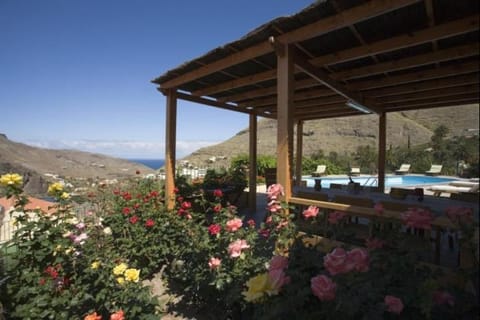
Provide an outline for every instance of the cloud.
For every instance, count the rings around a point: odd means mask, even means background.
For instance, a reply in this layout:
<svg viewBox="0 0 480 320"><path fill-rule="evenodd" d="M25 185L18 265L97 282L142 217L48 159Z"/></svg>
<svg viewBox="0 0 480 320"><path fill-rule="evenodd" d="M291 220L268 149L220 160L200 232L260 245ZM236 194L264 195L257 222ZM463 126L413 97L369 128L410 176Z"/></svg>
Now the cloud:
<svg viewBox="0 0 480 320"><path fill-rule="evenodd" d="M49 149L70 149L103 154L115 157L134 159L164 159L165 146L164 142L133 141L127 140L26 140L24 141L18 141L32 146ZM177 158L181 158L188 155L201 148L219 143L219 141L208 141L184 140L182 141L177 141Z"/></svg>

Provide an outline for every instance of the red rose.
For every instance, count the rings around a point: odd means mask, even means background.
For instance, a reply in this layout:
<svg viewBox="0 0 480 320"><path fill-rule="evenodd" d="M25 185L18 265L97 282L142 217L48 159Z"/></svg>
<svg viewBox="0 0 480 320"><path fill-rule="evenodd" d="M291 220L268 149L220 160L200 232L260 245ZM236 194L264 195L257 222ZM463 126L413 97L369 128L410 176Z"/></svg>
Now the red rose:
<svg viewBox="0 0 480 320"><path fill-rule="evenodd" d="M152 219L147 219L145 223L145 227L153 227L155 225L155 221Z"/></svg>
<svg viewBox="0 0 480 320"><path fill-rule="evenodd" d="M133 216L129 219L130 223L135 224L137 223L139 218L137 218L139 217L135 215Z"/></svg>
<svg viewBox="0 0 480 320"><path fill-rule="evenodd" d="M215 235L218 234L221 230L221 226L218 224L212 224L208 227L208 231L211 235Z"/></svg>
<svg viewBox="0 0 480 320"><path fill-rule="evenodd" d="M213 195L218 198L220 198L224 195L223 194L222 190L218 189L217 189L213 191Z"/></svg>

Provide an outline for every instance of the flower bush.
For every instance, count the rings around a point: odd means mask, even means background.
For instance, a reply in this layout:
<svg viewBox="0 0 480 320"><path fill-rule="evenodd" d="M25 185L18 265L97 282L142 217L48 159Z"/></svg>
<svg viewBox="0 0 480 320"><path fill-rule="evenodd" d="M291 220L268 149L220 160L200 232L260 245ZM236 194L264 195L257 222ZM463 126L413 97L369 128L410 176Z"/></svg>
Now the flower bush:
<svg viewBox="0 0 480 320"><path fill-rule="evenodd" d="M110 234L102 232L103 228L97 216L92 213L79 219L69 202L70 196L62 184L56 183L49 187L49 194L56 198L56 213L46 214L37 210L27 211L24 207L28 200L22 193L21 181L4 175L0 181L6 189L6 196L15 198L15 223L18 228L6 247L10 253L4 259L6 283L1 289L2 303L9 319L36 319L40 318L61 319L98 319L121 318L120 315L137 319L158 319L157 302L150 294L150 290L140 283L140 271L132 267L124 270L121 275L116 265L129 260L120 256L114 249Z"/></svg>
<svg viewBox="0 0 480 320"><path fill-rule="evenodd" d="M22 177L15 174L0 175L0 182L7 196L15 199L15 222L18 227L13 239L4 246L3 267L0 271L0 300L9 319L161 319L164 309L145 282L160 272L172 292L182 297L180 303L211 319L291 319L426 318L467 319L478 312L478 270L478 257L469 270L463 270L453 282L439 271L418 263L416 252L404 248L391 234L403 227L393 224L390 229L373 228L374 234L363 243L352 246L335 242L328 246L321 246L308 235L299 236L294 217L295 209L283 202L283 187L277 184L269 186L265 221L256 221L239 216L237 208L225 201L223 191L219 188L208 194L187 184L178 183L175 208L170 211L165 208L161 182L139 177L114 185L99 185L95 191L89 192L82 207L74 206L69 192L63 184L51 184L49 194L55 198L55 212L50 214L24 210L28 200L22 192ZM299 218L338 240L346 239L341 230L349 221L343 212L330 212L309 206ZM462 229L462 244L476 250L471 212L462 208L447 208L447 216ZM404 215L405 227L430 229L430 213L412 210ZM189 192L194 189L196 197L189 197Z"/></svg>
<svg viewBox="0 0 480 320"><path fill-rule="evenodd" d="M280 290L275 290L267 273L261 273L251 278L245 285L244 298L249 304L253 319L399 319L474 319L478 313L478 258L471 268L449 271L432 265L419 262L417 252L408 248L409 243L398 239L408 235L399 233L401 227L393 225L387 231L398 235L384 236L389 232L373 228L374 235L366 239L363 245L359 246L337 241L333 241L306 233L297 237L289 251L288 260L283 262L282 277L289 280L283 283ZM329 212L310 206L305 209L298 219L324 229L320 232L335 232L337 227L345 222L346 215L342 212ZM471 210L463 208L450 208L445 211L451 219L468 230L463 230L464 242L479 250L477 246L472 246L472 231L475 227ZM428 211L410 210L402 216L405 227L431 229L431 215Z"/></svg>

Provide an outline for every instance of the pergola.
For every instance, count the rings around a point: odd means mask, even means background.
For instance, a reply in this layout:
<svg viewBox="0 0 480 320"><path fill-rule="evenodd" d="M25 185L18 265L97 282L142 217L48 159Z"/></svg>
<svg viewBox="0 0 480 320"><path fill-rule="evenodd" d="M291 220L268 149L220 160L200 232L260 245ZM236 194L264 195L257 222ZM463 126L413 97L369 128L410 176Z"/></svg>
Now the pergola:
<svg viewBox="0 0 480 320"><path fill-rule="evenodd" d="M301 175L301 164L302 150L302 134L297 134L297 150L293 150L295 124L298 132L303 132L303 123L308 120L351 116L374 113L379 117L378 140L378 186L384 190L386 129L386 114L392 112L479 103L479 0L327 0L318 1L295 15L275 19L259 27L242 38L211 51L206 54L169 71L152 81L166 97L166 195L169 206L173 206L173 197L175 169L176 119L177 100L181 99L249 115L250 190L256 190L256 163L257 117L277 119L277 181L284 186L286 202L292 197L292 181ZM255 192L249 192L249 207L255 208Z"/></svg>

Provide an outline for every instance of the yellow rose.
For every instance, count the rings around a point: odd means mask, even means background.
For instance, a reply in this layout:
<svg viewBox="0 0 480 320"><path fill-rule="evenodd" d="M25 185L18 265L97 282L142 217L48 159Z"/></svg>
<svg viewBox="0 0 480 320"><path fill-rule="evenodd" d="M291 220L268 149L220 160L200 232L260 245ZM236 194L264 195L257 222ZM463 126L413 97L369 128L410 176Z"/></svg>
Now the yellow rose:
<svg viewBox="0 0 480 320"><path fill-rule="evenodd" d="M119 277L116 279L119 284L123 284L125 281L126 280L122 277Z"/></svg>
<svg viewBox="0 0 480 320"><path fill-rule="evenodd" d="M7 174L0 176L0 184L7 186L11 185L16 186L21 186L23 182L23 177L18 174Z"/></svg>
<svg viewBox="0 0 480 320"><path fill-rule="evenodd" d="M254 277L247 281L246 286L247 284L248 290L243 292L242 292L247 302L256 302L263 297L265 293L269 292L272 290L269 278L267 273L263 273Z"/></svg>
<svg viewBox="0 0 480 320"><path fill-rule="evenodd" d="M139 281L139 278L140 270L131 268L132 269L129 269L125 270L124 274L126 281L137 282Z"/></svg>
<svg viewBox="0 0 480 320"><path fill-rule="evenodd" d="M51 194L55 194L56 192L63 191L63 184L59 183L60 182L56 182L52 184L48 187L48 193Z"/></svg>
<svg viewBox="0 0 480 320"><path fill-rule="evenodd" d="M98 261L94 261L91 265L91 269L98 269L100 266L100 262Z"/></svg>
<svg viewBox="0 0 480 320"><path fill-rule="evenodd" d="M68 199L70 196L70 194L66 192L64 192L61 194L61 198L64 199Z"/></svg>
<svg viewBox="0 0 480 320"><path fill-rule="evenodd" d="M114 266L113 273L116 275L123 275L123 274L128 267L125 263L122 263L120 264L115 267Z"/></svg>

